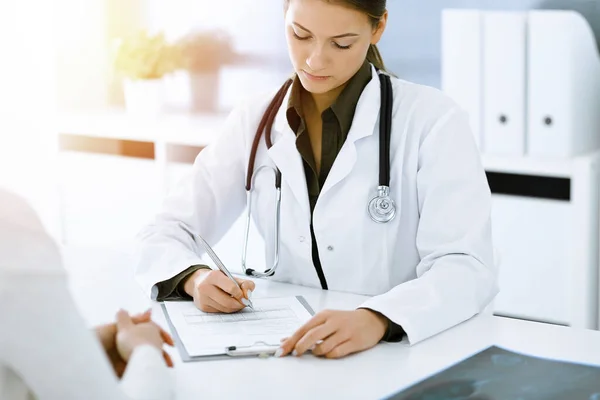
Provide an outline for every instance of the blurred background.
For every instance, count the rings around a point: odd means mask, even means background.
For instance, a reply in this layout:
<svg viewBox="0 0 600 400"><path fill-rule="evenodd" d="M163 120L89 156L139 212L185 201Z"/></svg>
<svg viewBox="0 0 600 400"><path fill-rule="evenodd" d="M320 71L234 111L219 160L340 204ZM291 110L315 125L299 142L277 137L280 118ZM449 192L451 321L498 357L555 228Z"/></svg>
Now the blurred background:
<svg viewBox="0 0 600 400"><path fill-rule="evenodd" d="M0 185L24 195L39 212L48 230L63 247L127 247L142 226L151 221L164 195L191 166L194 158L215 136L224 117L243 98L278 87L291 73L283 31L282 0L85 0L59 0L55 1L3 0L0 5ZM515 274L531 266L536 272L530 281L503 274L504 283L516 293L505 314L571 325L572 311L567 304L573 288L557 289L578 259L582 241L586 243L586 277L598 278L598 186L574 177L575 159L540 160L521 157L488 157L481 153L491 178L521 175L534 180L502 182L495 197L495 232L503 264L511 265ZM600 43L600 0L388 0L389 24L379 48L388 67L400 78L442 89L442 12L443 8L516 11L544 9L575 10L586 19L595 44ZM527 285L546 273L554 276L537 303L520 313L529 294ZM532 186L560 188L566 185L567 199L551 195L538 204L525 192ZM242 232L237 225L232 230L232 241L221 243L227 261L238 263ZM587 218L597 219L582 229L584 239L572 244L573 221L583 201ZM590 294L597 314L597 289ZM262 248L251 255L260 261ZM535 248L522 244L533 239ZM527 187L517 194L512 187ZM540 183L536 176L552 179ZM546 251L558 247L558 255ZM522 227L519 223L530 220L531 224ZM561 311L548 310L557 304ZM555 225L540 227L549 221Z"/></svg>
<svg viewBox="0 0 600 400"><path fill-rule="evenodd" d="M93 129L121 130L137 114L155 117L160 109L177 115L192 114L190 119L172 121L189 127L195 116L210 114L223 115L240 99L276 86L291 73L283 32L281 0L235 0L216 2L205 0L90 0L86 1L60 0L51 3L33 0L3 2L0 6L0 46L2 53L0 67L0 148L1 154L0 183L22 191L43 210L48 223L58 232L59 219L69 217L53 215L57 203L53 182L57 177L49 160L57 155L58 133L91 134ZM582 13L590 23L596 37L600 37L600 0L430 0L426 2L414 0L392 0L388 2L390 21L380 48L389 69L403 79L437 87L441 86L441 9L446 8L471 8L487 10L573 9ZM114 237L113 225L106 231L101 223L88 238L92 241ZM99 151L112 144L108 141L98 140L94 143L82 143ZM97 201L112 196L111 192L100 191L104 182L93 191ZM133 143L132 155L144 155L144 148L137 148ZM107 223L115 218L98 218ZM132 230L120 230L126 237ZM73 168L83 173L85 168Z"/></svg>

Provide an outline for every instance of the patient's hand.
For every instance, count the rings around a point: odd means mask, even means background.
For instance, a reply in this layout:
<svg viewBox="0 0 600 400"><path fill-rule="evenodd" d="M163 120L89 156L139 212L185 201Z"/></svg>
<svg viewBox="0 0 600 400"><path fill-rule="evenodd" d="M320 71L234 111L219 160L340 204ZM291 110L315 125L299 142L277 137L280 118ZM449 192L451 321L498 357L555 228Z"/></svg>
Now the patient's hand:
<svg viewBox="0 0 600 400"><path fill-rule="evenodd" d="M163 330L157 325L151 321L151 311L149 310L144 313L130 317L125 311L121 311L117 314L117 318L121 317L121 327L118 326L118 322L104 325L97 327L95 331L118 377L122 377L127 365L127 363L135 347L142 344L150 344L162 350L162 345L166 343L172 346L173 341L169 334ZM168 366L172 367L173 363L167 352L163 351L163 356ZM143 325L141 329L135 328L135 325ZM160 339L160 344L156 338L155 331ZM132 327L128 324L129 319L134 326ZM124 350L122 355L120 350Z"/></svg>

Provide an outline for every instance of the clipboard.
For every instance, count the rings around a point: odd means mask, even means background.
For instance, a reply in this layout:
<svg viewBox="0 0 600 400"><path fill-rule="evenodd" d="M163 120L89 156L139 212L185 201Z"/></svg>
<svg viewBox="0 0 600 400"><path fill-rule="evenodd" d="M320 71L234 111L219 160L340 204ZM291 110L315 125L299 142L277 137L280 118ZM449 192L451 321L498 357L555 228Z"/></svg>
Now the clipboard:
<svg viewBox="0 0 600 400"><path fill-rule="evenodd" d="M161 308L175 343L175 347L178 351L183 362L207 361L229 359L235 357L259 357L262 355L270 355L275 353L279 345L268 344L260 341L251 346L237 346L233 344L227 348L224 348L223 354L215 355L190 356L185 347L177 331L163 301ZM299 303L307 310L310 315L314 316L314 311L303 296L295 296Z"/></svg>

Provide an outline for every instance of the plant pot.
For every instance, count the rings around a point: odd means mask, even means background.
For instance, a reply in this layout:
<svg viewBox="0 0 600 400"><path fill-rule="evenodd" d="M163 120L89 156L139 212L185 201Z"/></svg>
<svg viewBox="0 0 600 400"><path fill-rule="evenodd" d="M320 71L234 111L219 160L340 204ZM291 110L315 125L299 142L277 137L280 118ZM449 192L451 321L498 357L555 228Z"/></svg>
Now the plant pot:
<svg viewBox="0 0 600 400"><path fill-rule="evenodd" d="M219 70L214 71L200 72L189 72L190 94L190 103L192 111L199 112L214 112L218 110L219 106L219 85L220 81L219 74Z"/></svg>
<svg viewBox="0 0 600 400"><path fill-rule="evenodd" d="M155 114L160 113L164 110L165 98L165 94L164 83L162 79L141 79L137 80L129 79L124 79L123 84L125 106L128 112L135 114Z"/></svg>

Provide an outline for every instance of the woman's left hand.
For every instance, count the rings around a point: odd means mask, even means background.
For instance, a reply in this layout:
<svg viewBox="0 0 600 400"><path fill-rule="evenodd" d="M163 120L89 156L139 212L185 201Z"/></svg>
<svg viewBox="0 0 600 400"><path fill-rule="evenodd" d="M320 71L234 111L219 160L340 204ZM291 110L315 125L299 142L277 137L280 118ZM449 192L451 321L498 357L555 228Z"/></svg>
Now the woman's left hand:
<svg viewBox="0 0 600 400"><path fill-rule="evenodd" d="M284 356L290 353L299 357L311 348L314 355L323 356L327 358L340 358L350 354L368 349L376 345L383 337L387 328L388 321L384 316L368 309L360 309L351 311L333 311L327 310L319 313L301 327L290 337L284 340L277 355Z"/></svg>

